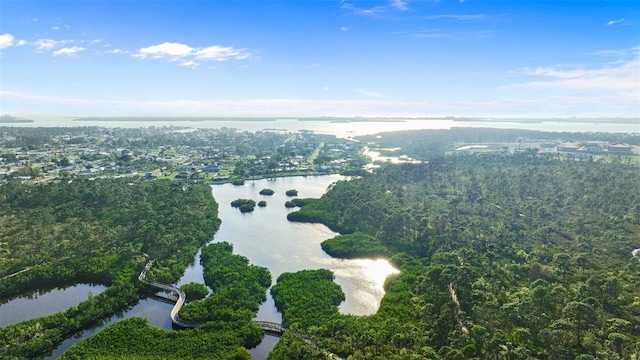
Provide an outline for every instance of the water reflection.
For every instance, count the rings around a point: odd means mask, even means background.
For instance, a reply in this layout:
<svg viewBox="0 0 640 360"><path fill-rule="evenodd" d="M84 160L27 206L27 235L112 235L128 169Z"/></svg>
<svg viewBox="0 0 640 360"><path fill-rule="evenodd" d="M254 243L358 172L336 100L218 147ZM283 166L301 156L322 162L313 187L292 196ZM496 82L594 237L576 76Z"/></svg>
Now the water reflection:
<svg viewBox="0 0 640 360"><path fill-rule="evenodd" d="M344 177L336 175L312 177L293 177L270 180L249 181L243 186L234 186L230 184L213 186L212 190L220 209L219 214L222 224L213 241L228 241L234 245L234 253L246 256L252 264L267 267L271 272L274 283L277 277L284 272L294 272L305 269L328 269L333 271L336 277L335 281L341 286L346 295L346 301L339 306L342 313L366 315L375 313L384 294L383 285L388 275L399 272L385 260L377 259L344 260L332 258L322 251L320 242L337 235L323 225L317 224L291 223L286 218L287 213L296 210L285 208L284 203L292 198L286 196L285 192L290 189L297 189L300 197L318 198L326 192L328 186ZM122 319L138 316L147 318L150 324L165 329L172 329L169 314L173 305L150 299L139 301L136 306L122 314L113 317L92 329L84 331L72 338L66 340L45 359L55 359L74 344L96 333L107 325ZM229 203L238 198L245 198L268 201L268 207L258 208L252 213L242 214ZM276 309L269 293L267 301L261 305L256 319L281 323L281 315ZM185 272L178 285L194 281L204 283L198 253L194 261ZM263 342L251 351L253 360L264 359L277 341L277 337L265 336ZM262 188L270 188L276 192L272 197L258 194ZM74 304L67 300L61 300L63 311ZM104 288L91 290L96 294ZM1 308L3 319L5 313L3 304ZM76 302L85 299L86 295Z"/></svg>
<svg viewBox="0 0 640 360"><path fill-rule="evenodd" d="M167 303L152 299L143 299L136 306L125 312L112 317L100 324L90 329L85 330L79 333L75 336L66 340L59 345L52 353L42 359L56 359L60 356L73 345L93 335L105 327L122 319L134 317L143 317L147 319L150 325L169 330L172 328L172 323L169 315L173 307L173 303Z"/></svg>
<svg viewBox="0 0 640 360"><path fill-rule="evenodd" d="M344 179L337 175L326 176L281 178L274 180L260 180L247 182L244 186L234 186L230 184L213 186L213 194L220 205L219 209L222 225L215 237L215 241L226 241L233 244L235 253L246 256L252 264L266 267L271 271L274 281L284 272L294 272L306 269L316 269L325 268L333 271L336 277L335 281L341 286L346 295L346 301L339 307L342 313L361 315L367 315L375 313L384 294L383 283L388 275L398 272L385 260L345 260L332 258L321 249L320 242L337 235L322 224L291 223L286 218L286 214L296 209L286 209L284 203L292 198L286 196L285 192L290 189L297 189L300 197L319 198L333 182ZM266 200L268 204L266 208L258 208L252 213L243 214L230 206L231 201L240 198L257 200ZM270 188L276 192L271 197L258 194L262 188ZM273 314L265 309L260 313Z"/></svg>
<svg viewBox="0 0 640 360"><path fill-rule="evenodd" d="M102 292L106 287L101 285L81 284L77 284L72 286L48 289L21 295L10 300L0 306L0 326L6 326L34 318L53 314L57 312L64 311L71 307L76 305L85 300L91 295L96 295Z"/></svg>

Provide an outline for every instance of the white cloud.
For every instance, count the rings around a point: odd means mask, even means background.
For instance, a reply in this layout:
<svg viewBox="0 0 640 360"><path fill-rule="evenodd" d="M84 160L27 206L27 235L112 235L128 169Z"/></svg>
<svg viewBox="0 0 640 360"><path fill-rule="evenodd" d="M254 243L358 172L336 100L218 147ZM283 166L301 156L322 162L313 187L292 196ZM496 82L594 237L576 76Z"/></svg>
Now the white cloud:
<svg viewBox="0 0 640 360"><path fill-rule="evenodd" d="M220 46L216 45L207 47L195 48L185 44L166 42L161 44L151 46L140 49L133 57L142 58L162 59L172 61L181 61L180 66L194 67L200 65L197 60L204 61L225 61L233 59L238 60L243 60L248 58L252 55L244 49L238 49L227 46Z"/></svg>
<svg viewBox="0 0 640 360"><path fill-rule="evenodd" d="M188 61L184 61L179 65L181 66L191 68L195 68L199 66L200 64L195 62L195 61L190 60Z"/></svg>
<svg viewBox="0 0 640 360"><path fill-rule="evenodd" d="M78 53L86 50L86 48L80 47L70 47L68 48L62 48L53 52L54 57L55 56L62 55L66 55L74 57L77 56Z"/></svg>
<svg viewBox="0 0 640 360"><path fill-rule="evenodd" d="M340 30L344 32L349 31L349 28L345 26L342 26Z"/></svg>
<svg viewBox="0 0 640 360"><path fill-rule="evenodd" d="M440 29L432 29L428 30L423 30L412 35L418 38L432 38L436 39L443 38L452 38L456 37L452 34Z"/></svg>
<svg viewBox="0 0 640 360"><path fill-rule="evenodd" d="M368 91L363 89L357 89L357 92L368 97L377 98L384 98L385 96L381 94L373 92Z"/></svg>
<svg viewBox="0 0 640 360"><path fill-rule="evenodd" d="M22 39L18 41L16 45L17 46L23 46L27 44L26 40Z"/></svg>
<svg viewBox="0 0 640 360"><path fill-rule="evenodd" d="M178 43L165 42L164 43L143 48L139 49L139 53L134 56L142 58L150 57L156 59L168 58L172 60L182 57L190 55L193 53L194 49L187 45Z"/></svg>
<svg viewBox="0 0 640 360"><path fill-rule="evenodd" d="M620 54L620 58L605 63L598 67L572 66L563 66L541 67L521 70L517 75L527 76L531 79L505 87L510 93L523 91L524 96L532 101L538 101L540 105L552 109L572 109L577 112L581 109L598 109L601 113L607 109L613 112L625 109L627 116L634 113L637 115L640 110L640 47L623 50L607 50L596 53L596 55L605 55L609 57ZM604 112L604 115L611 115Z"/></svg>
<svg viewBox="0 0 640 360"><path fill-rule="evenodd" d="M67 31L70 30L70 26L66 24L57 24L53 26L52 25L51 30L56 31L61 30L62 27L64 27Z"/></svg>
<svg viewBox="0 0 640 360"><path fill-rule="evenodd" d="M123 50L119 49L114 49L106 51L106 53L113 54L118 54L123 53Z"/></svg>
<svg viewBox="0 0 640 360"><path fill-rule="evenodd" d="M202 59L219 61L223 61L231 59L241 60L246 59L251 55L249 53L241 49L236 49L231 47L213 46L203 48L196 50L195 55L196 59Z"/></svg>
<svg viewBox="0 0 640 360"><path fill-rule="evenodd" d="M355 6L355 5L344 0L341 0L341 7L344 9L349 10L357 14L364 15L372 15L383 12L387 9L384 7L378 6L367 9L359 8Z"/></svg>
<svg viewBox="0 0 640 360"><path fill-rule="evenodd" d="M594 55L610 57L617 57L626 56L628 53L628 51L624 49L620 50L602 50L591 53Z"/></svg>
<svg viewBox="0 0 640 360"><path fill-rule="evenodd" d="M407 1L403 0L392 0L391 3L391 5L395 8L399 10L404 11L408 10L408 5Z"/></svg>
<svg viewBox="0 0 640 360"><path fill-rule="evenodd" d="M14 36L11 34L7 33L5 34L1 34L0 37L0 49L7 48L13 46Z"/></svg>
<svg viewBox="0 0 640 360"><path fill-rule="evenodd" d="M576 68L568 69L561 67L540 67L533 69L526 69L525 74L544 79L538 80L516 84L517 87L540 88L557 88L587 90L619 90L632 91L640 93L640 56L637 52L633 59L617 62L612 66L610 65L595 69Z"/></svg>
<svg viewBox="0 0 640 360"><path fill-rule="evenodd" d="M607 22L607 25L610 26L614 25L618 23L622 23L626 20L624 18L620 18L622 19L612 20Z"/></svg>
<svg viewBox="0 0 640 360"><path fill-rule="evenodd" d="M39 39L35 41L34 45L36 46L36 50L41 51L50 50L57 45L57 41L50 39Z"/></svg>

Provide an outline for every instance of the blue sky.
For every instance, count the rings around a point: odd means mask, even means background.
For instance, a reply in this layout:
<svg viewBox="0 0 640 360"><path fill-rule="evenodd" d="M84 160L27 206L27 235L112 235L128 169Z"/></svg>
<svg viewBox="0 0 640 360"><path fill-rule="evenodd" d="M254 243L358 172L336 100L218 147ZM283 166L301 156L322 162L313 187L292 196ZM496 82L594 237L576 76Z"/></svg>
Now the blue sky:
<svg viewBox="0 0 640 360"><path fill-rule="evenodd" d="M4 0L0 2L0 113L14 115L43 114L77 116L97 115L286 116L490 116L502 117L573 116L640 116L640 4L636 1L511 1L502 0L280 1L37 1Z"/></svg>

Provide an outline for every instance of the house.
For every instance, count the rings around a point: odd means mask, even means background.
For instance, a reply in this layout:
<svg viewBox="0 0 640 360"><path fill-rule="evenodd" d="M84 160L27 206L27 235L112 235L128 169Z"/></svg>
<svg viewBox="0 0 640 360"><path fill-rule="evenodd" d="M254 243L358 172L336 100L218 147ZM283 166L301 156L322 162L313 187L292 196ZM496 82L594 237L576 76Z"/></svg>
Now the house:
<svg viewBox="0 0 640 360"><path fill-rule="evenodd" d="M583 147L584 151L589 152L602 152L603 150L603 149L599 143L585 143Z"/></svg>
<svg viewBox="0 0 640 360"><path fill-rule="evenodd" d="M80 175L90 175L95 174L104 170L104 168L89 168L91 169L86 169L80 172Z"/></svg>
<svg viewBox="0 0 640 360"><path fill-rule="evenodd" d="M575 143L569 142L565 142L557 145L556 146L556 151L563 152L576 152L580 150L581 146Z"/></svg>
<svg viewBox="0 0 640 360"><path fill-rule="evenodd" d="M621 143L617 143L619 144L605 144L604 147L605 151L618 153L627 154L631 154L632 152L633 147L627 144Z"/></svg>
<svg viewBox="0 0 640 360"><path fill-rule="evenodd" d="M217 165L208 165L206 166L205 166L201 169L205 172L209 172L210 173L217 172L221 170L221 167Z"/></svg>
<svg viewBox="0 0 640 360"><path fill-rule="evenodd" d="M157 170L156 171L148 172L147 171L144 175L144 178L149 179L153 179L157 178L160 174L161 172Z"/></svg>

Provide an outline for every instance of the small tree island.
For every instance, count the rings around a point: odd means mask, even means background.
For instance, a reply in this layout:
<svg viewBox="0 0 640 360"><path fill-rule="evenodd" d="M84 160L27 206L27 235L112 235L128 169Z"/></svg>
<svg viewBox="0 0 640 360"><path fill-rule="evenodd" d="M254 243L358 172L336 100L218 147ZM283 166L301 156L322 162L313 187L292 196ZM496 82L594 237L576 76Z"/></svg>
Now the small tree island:
<svg viewBox="0 0 640 360"><path fill-rule="evenodd" d="M237 199L231 202L231 206L237 208L243 213L251 212L255 210L256 203L254 200L248 199Z"/></svg>
<svg viewBox="0 0 640 360"><path fill-rule="evenodd" d="M275 193L274 190L266 188L264 189L263 189L258 193L261 195L265 195L269 196L274 194Z"/></svg>

